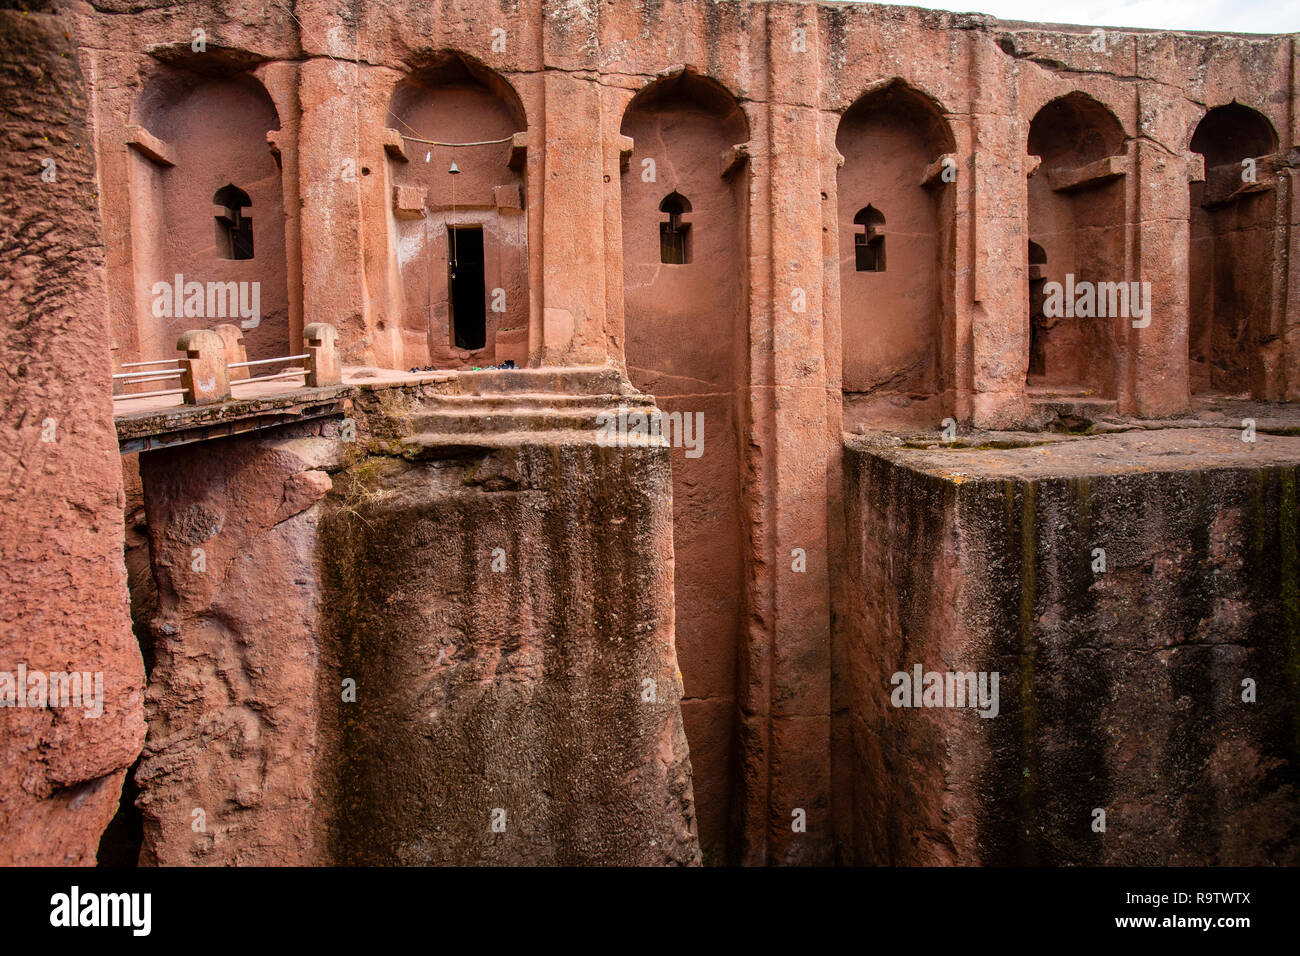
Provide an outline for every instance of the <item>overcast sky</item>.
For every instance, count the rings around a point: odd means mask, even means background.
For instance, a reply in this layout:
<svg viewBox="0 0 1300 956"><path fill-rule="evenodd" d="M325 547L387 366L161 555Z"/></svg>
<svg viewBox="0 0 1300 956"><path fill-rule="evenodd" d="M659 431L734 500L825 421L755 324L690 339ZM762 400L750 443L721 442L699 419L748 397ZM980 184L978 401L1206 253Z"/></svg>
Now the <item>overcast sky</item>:
<svg viewBox="0 0 1300 956"><path fill-rule="evenodd" d="M1003 19L1035 22L1174 29L1219 32L1284 33L1300 31L1300 0L935 0L928 2L892 1L904 5L964 12L983 12Z"/></svg>

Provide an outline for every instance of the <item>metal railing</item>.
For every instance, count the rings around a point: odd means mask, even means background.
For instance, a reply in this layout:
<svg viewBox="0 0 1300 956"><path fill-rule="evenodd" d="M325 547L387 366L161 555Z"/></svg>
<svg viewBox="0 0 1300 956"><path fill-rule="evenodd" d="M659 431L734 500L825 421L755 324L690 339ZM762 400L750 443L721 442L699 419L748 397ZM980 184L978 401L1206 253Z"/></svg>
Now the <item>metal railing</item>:
<svg viewBox="0 0 1300 956"><path fill-rule="evenodd" d="M122 368L139 370L113 373L114 385L133 385L179 378L181 388L114 393L114 401L182 394L185 405L213 404L231 399L233 388L301 377L305 387L314 388L342 384L342 370L337 348L337 330L328 323L314 323L304 328L304 351L299 354L247 361L241 332L236 325L223 325L213 329L190 330L180 336L176 348L182 353L179 358L123 363ZM248 369L304 360L306 367L294 367L267 375L251 376ZM169 364L178 366L170 369L158 368Z"/></svg>

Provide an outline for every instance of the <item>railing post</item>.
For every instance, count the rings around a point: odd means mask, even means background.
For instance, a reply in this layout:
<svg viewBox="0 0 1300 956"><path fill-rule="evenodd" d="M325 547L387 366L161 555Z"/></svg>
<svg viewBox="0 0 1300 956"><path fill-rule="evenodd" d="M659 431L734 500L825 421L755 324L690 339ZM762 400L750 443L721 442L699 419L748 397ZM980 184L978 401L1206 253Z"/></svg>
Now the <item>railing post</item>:
<svg viewBox="0 0 1300 956"><path fill-rule="evenodd" d="M304 328L304 345L309 357L307 366L306 387L313 388L342 384L342 371L337 346L337 331L333 325L326 323L311 323Z"/></svg>
<svg viewBox="0 0 1300 956"><path fill-rule="evenodd" d="M248 367L231 367L247 361L246 350L243 341L242 329L238 326L233 324L222 324L215 327L215 331L221 336L224 342L224 349L229 381L247 380L250 376Z"/></svg>
<svg viewBox="0 0 1300 956"><path fill-rule="evenodd" d="M231 395L228 374L225 339L217 332L205 329L184 332L177 343L177 349L186 355L181 361L184 404L199 405L217 403L229 399Z"/></svg>

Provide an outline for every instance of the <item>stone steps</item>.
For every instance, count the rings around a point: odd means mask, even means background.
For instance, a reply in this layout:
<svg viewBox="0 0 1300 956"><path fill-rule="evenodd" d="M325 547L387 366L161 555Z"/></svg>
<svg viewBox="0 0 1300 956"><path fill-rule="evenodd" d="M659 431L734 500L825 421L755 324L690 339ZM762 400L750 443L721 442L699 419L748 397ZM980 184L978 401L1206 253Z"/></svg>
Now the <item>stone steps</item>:
<svg viewBox="0 0 1300 956"><path fill-rule="evenodd" d="M1034 410L1034 422L1041 427L1061 426L1074 430L1081 430L1101 421L1117 416L1117 404L1115 400L1083 396L1057 395L1035 395L1030 392L1030 403Z"/></svg>
<svg viewBox="0 0 1300 956"><path fill-rule="evenodd" d="M463 396L542 395L607 395L636 394L629 384L622 378L617 368L610 366L559 368L526 368L507 370L489 370L456 373L456 393Z"/></svg>
<svg viewBox="0 0 1300 956"><path fill-rule="evenodd" d="M532 396L528 401L518 395L481 398L458 396L441 397L413 416L411 422L413 432L420 434L445 434L458 435L474 432L497 434L508 432L575 431L594 432L604 424L601 416L618 415L620 406L629 411L651 412L655 407L648 398L616 395L594 396Z"/></svg>
<svg viewBox="0 0 1300 956"><path fill-rule="evenodd" d="M593 430L557 429L539 429L490 432L467 432L459 434L427 432L410 435L401 442L404 457L417 461L427 459L448 458L485 454L498 449L531 445L564 446L592 446L597 444ZM668 446L664 438L635 443L629 443L629 447L641 447Z"/></svg>

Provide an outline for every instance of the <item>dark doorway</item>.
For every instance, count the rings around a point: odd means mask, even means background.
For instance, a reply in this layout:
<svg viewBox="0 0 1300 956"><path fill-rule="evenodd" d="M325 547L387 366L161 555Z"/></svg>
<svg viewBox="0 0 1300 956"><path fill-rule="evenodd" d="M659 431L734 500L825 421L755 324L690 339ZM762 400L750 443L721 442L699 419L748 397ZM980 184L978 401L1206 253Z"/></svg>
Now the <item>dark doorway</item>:
<svg viewBox="0 0 1300 956"><path fill-rule="evenodd" d="M486 341L483 236L481 227L448 226L449 257L449 297L453 337L456 347L468 350L484 349Z"/></svg>
<svg viewBox="0 0 1300 956"><path fill-rule="evenodd" d="M1031 240L1028 244L1028 266L1030 329L1030 354L1028 370L1028 384L1037 384L1037 380L1046 375L1046 341L1049 324L1044 311L1047 257L1043 246Z"/></svg>

